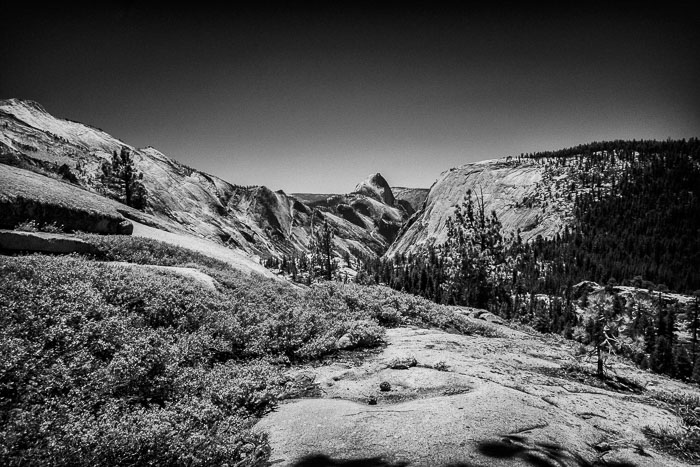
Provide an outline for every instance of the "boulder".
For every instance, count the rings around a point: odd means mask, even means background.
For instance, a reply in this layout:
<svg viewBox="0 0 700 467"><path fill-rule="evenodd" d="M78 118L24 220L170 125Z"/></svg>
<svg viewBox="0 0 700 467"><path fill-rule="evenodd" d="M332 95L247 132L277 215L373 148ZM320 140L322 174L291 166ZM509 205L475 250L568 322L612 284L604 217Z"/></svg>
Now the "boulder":
<svg viewBox="0 0 700 467"><path fill-rule="evenodd" d="M81 239L67 235L39 232L32 232L0 230L0 250L15 252L36 252L60 254L80 253L83 254L96 254L100 252L96 247Z"/></svg>
<svg viewBox="0 0 700 467"><path fill-rule="evenodd" d="M487 312L480 315L479 319L489 322L497 324L505 324L504 320L493 313Z"/></svg>
<svg viewBox="0 0 700 467"><path fill-rule="evenodd" d="M350 335L348 334L344 334L344 335L340 337L336 343L336 348L341 349L347 349L353 347L354 344Z"/></svg>

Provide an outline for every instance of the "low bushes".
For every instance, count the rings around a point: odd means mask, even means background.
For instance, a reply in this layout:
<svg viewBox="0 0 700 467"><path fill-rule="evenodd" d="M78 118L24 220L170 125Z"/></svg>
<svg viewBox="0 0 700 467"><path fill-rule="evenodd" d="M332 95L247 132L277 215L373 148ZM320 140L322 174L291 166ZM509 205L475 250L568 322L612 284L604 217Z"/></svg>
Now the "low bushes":
<svg viewBox="0 0 700 467"><path fill-rule="evenodd" d="M289 364L313 360L336 350L339 339L346 334L358 348L381 345L385 327L406 324L429 325L468 333L480 331L469 322L430 302L383 288L323 282L305 290L239 273L225 264L200 254L147 239L84 236L103 250L103 259L172 266L193 266L217 279L217 291L207 290L191 279L158 270L120 267L80 256L0 256L0 465L123 465L146 464L189 465L253 465L265 461L270 451L265 435L250 430L258 418L274 407L288 382L284 374Z"/></svg>

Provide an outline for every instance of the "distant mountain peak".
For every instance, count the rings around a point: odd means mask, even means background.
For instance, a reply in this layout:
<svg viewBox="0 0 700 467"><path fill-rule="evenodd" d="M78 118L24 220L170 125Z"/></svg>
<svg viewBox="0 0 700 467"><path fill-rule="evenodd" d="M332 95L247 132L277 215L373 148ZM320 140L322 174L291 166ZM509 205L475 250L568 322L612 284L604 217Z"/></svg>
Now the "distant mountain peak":
<svg viewBox="0 0 700 467"><path fill-rule="evenodd" d="M375 198L384 203L390 206L394 206L395 199L391 189L388 183L380 173L377 173L370 175L363 181L356 186L354 192Z"/></svg>

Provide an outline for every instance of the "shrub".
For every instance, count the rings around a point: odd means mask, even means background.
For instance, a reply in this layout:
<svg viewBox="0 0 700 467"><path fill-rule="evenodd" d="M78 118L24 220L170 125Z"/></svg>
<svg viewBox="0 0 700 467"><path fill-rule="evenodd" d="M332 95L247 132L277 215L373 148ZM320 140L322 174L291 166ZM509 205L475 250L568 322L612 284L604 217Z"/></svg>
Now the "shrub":
<svg viewBox="0 0 700 467"><path fill-rule="evenodd" d="M14 230L20 231L31 232L36 232L59 233L63 233L65 230L64 226L60 225L55 222L40 224L33 220L27 220L17 225Z"/></svg>
<svg viewBox="0 0 700 467"><path fill-rule="evenodd" d="M381 326L369 320L357 320L351 324L347 331L354 346L361 347L373 347L381 344L384 340L385 331Z"/></svg>
<svg viewBox="0 0 700 467"><path fill-rule="evenodd" d="M675 414L682 420L682 425L679 430L666 427L644 427L643 432L655 447L671 454L683 460L694 464L700 462L700 397L688 394L656 391L651 392L652 401Z"/></svg>
<svg viewBox="0 0 700 467"><path fill-rule="evenodd" d="M39 230L39 226L37 222L33 220L30 220L22 222L16 226L14 230L20 231L31 232L38 232Z"/></svg>
<svg viewBox="0 0 700 467"><path fill-rule="evenodd" d="M112 465L157 463L162 464L220 464L252 461L270 451L265 437L249 431L256 418L273 407L283 387L280 367L261 361L235 362L233 353L226 353L230 343L211 333L212 308L222 313L231 302L212 298L185 279L151 271L131 271L74 257L49 257L37 255L24 257L0 257L0 350L4 356L0 372L0 458L2 465Z"/></svg>

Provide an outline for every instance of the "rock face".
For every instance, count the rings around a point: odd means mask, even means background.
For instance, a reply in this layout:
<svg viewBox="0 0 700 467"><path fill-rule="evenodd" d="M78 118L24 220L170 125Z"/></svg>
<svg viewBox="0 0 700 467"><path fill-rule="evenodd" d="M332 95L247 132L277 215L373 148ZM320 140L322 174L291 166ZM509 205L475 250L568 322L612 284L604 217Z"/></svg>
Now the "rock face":
<svg viewBox="0 0 700 467"><path fill-rule="evenodd" d="M380 201L389 206L393 206L395 202L395 198L389 185L382 175L379 173L371 175L365 180L357 185L354 191L361 194L371 197Z"/></svg>
<svg viewBox="0 0 700 467"><path fill-rule="evenodd" d="M78 238L72 237L66 235L38 232L31 232L0 230L0 250L12 252L36 252L58 254L69 254L73 253L90 254L95 254L99 252L94 246Z"/></svg>
<svg viewBox="0 0 700 467"><path fill-rule="evenodd" d="M548 193L549 181L543 179L545 168L536 161L528 160L517 162L502 160L493 160L469 164L442 173L427 195L424 208L409 220L397 239L390 248L386 256L392 256L398 253L408 253L427 246L442 243L446 240L446 221L455 213L455 207L463 201L469 190L473 195L483 199L486 215L495 211L502 224L505 233L514 233L520 228L522 240L526 241L540 235L546 238L556 235L572 218L572 202L564 198L553 201L550 196L545 202L544 192Z"/></svg>
<svg viewBox="0 0 700 467"><path fill-rule="evenodd" d="M655 390L698 395L697 388L615 362L616 372L652 389L621 390L605 386L593 386L561 369L575 362L572 342L491 325L502 331L502 337L462 336L431 329L401 328L387 330L388 346L358 366L352 359L301 371L317 383L324 398L290 400L265 417L255 428L269 433L272 450L270 461L275 465L288 466L314 454L319 465L341 465L343 460L380 458L389 463L407 462L412 466L518 466L547 465L568 466L599 465L601 451L609 465L676 466L683 464L651 448L642 430L646 426L676 429L683 423L677 416L653 403ZM417 360L417 365L399 370L391 368L392 363L407 358ZM391 391L380 391L381 383L388 383Z"/></svg>
<svg viewBox="0 0 700 467"><path fill-rule="evenodd" d="M411 215L417 211L421 210L430 190L425 188L390 187L395 198L395 203L401 206Z"/></svg>

